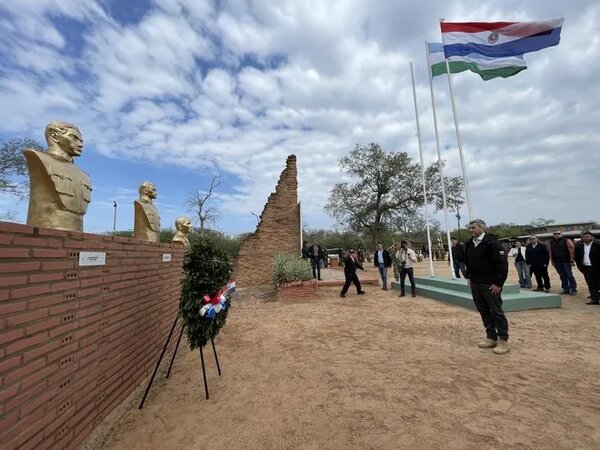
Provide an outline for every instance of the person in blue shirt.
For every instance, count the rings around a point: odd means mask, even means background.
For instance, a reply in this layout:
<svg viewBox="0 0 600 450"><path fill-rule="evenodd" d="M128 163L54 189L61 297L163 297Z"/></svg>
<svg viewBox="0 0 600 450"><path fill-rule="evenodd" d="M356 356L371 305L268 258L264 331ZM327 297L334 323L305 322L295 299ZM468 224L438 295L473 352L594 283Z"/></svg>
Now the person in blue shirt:
<svg viewBox="0 0 600 450"><path fill-rule="evenodd" d="M387 283L387 273L388 269L392 264L392 259L390 254L387 250L383 248L382 242L378 242L377 247L374 253L374 267L378 268L379 272L383 285L382 289L386 291L388 290Z"/></svg>

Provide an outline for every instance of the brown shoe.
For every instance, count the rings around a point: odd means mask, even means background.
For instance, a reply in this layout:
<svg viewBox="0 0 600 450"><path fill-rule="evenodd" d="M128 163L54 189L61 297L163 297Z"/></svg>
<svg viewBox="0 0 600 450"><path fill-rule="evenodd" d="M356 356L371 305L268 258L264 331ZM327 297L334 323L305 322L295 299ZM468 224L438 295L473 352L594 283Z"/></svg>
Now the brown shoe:
<svg viewBox="0 0 600 450"><path fill-rule="evenodd" d="M507 354L510 350L508 343L506 340L498 340L497 344L493 350L493 353L498 355L502 355Z"/></svg>
<svg viewBox="0 0 600 450"><path fill-rule="evenodd" d="M487 338L486 339L478 343L478 347L481 348L487 349L496 347L496 346L498 342L499 341Z"/></svg>

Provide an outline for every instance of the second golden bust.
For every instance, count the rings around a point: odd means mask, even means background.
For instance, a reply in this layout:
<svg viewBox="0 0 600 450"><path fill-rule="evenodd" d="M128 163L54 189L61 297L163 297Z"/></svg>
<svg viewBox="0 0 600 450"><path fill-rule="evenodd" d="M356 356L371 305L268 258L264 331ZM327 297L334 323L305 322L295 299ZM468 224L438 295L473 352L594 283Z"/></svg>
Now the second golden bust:
<svg viewBox="0 0 600 450"><path fill-rule="evenodd" d="M134 238L141 239L147 241L160 242L160 217L158 211L152 202L157 196L157 190L153 183L149 182L143 182L139 188L139 199L134 202L135 217L134 222Z"/></svg>

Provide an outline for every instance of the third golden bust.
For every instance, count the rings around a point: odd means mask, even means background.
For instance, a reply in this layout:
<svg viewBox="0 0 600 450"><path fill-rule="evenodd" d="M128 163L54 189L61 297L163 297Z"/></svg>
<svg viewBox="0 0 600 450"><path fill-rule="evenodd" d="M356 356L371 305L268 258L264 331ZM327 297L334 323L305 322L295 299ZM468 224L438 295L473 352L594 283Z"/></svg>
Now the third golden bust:
<svg viewBox="0 0 600 450"><path fill-rule="evenodd" d="M172 239L172 243L178 244L182 244L184 247L188 247L190 244L188 237L189 233L190 233L192 224L189 218L184 216L180 216L182 217L177 218L175 222L176 233Z"/></svg>

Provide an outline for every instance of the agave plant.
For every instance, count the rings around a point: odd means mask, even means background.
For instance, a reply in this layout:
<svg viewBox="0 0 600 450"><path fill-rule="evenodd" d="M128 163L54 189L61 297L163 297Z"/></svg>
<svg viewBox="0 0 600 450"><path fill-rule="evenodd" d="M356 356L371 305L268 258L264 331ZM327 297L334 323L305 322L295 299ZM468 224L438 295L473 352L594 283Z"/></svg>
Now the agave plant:
<svg viewBox="0 0 600 450"><path fill-rule="evenodd" d="M308 280L312 279L312 271L310 262L307 260L291 254L278 254L274 256L273 265L273 280L275 285L278 286L285 283Z"/></svg>

